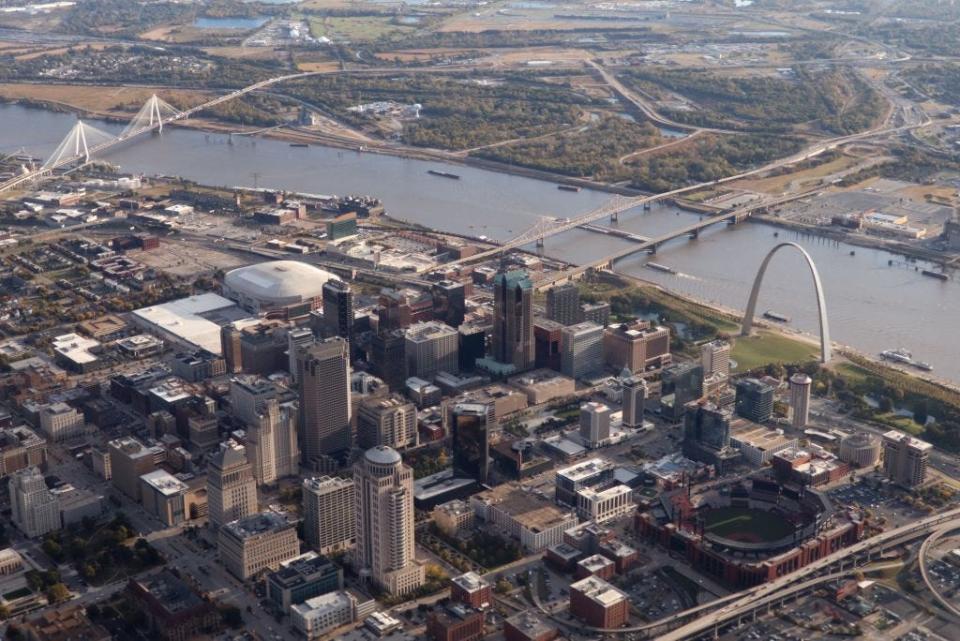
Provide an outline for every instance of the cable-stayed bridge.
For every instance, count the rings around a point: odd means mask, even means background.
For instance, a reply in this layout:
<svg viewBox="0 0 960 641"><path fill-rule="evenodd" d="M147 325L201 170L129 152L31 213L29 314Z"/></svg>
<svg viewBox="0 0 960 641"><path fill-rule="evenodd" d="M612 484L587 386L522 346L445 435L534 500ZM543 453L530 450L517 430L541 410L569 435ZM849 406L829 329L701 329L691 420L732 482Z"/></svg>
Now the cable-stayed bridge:
<svg viewBox="0 0 960 641"><path fill-rule="evenodd" d="M155 95L151 96L119 135L113 135L102 131L80 120L71 130L50 156L39 168L31 169L0 183L0 193L50 175L56 170L90 162L94 155L148 132L161 132L164 126L173 122L184 120L202 111L276 83L313 76L323 72L304 72L270 78L218 97L183 111L178 110Z"/></svg>

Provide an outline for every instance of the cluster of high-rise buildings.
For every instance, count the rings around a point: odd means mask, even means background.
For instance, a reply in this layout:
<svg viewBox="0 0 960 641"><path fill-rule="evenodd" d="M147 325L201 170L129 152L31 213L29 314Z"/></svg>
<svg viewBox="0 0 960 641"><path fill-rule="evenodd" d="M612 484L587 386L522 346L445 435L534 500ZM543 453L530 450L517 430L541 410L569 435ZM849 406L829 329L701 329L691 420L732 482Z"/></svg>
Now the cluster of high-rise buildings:
<svg viewBox="0 0 960 641"><path fill-rule="evenodd" d="M415 549L415 507L433 510L433 520L444 536L459 538L480 524L574 571L576 580L570 587L570 613L594 627L616 628L628 621L628 596L607 581L634 565L637 551L616 540L603 527L637 512L641 473L605 458L602 449L652 428L648 416L683 427L682 454L657 464L675 479L656 488L674 493L693 484L689 469L709 468L723 474L734 463L768 466L782 482L811 486L833 481L853 468L881 467L890 480L911 488L924 483L931 445L893 431L879 439L860 434L841 441L839 460L785 432L809 427L813 379L799 371L785 380L731 376L731 344L721 339L700 346L699 358L673 358L670 329L650 320L611 322L609 304L582 301L579 287L569 283L547 289L542 315L528 271L502 270L475 282L437 281L427 291L385 289L375 296L356 296L351 285L328 274L319 282L287 282L314 274L299 267L247 268L227 279L224 292L257 317L226 320L219 328L220 354L208 349L180 351L169 364L113 375L92 413L61 400L36 406L38 431L0 426L0 476L9 476L11 520L26 536L42 536L103 508L44 481L46 441L63 442L89 432L116 402L143 416L144 429L131 434L119 429L88 453L91 469L167 527L207 518L223 566L240 581L265 578L267 599L309 638L373 614L372 599L344 586L342 563L349 563L361 583L398 598L416 595L427 579ZM471 573L453 580L452 602L432 611L425 626L432 638L471 640L484 630L482 612L492 601L489 584ZM409 449L445 443L449 468L415 483L413 468L403 460ZM512 617L504 628L506 639L551 638L556 630L534 615ZM518 436L503 428L549 406L538 418L555 423L567 420L559 434ZM270 502L281 486L302 493L299 520ZM183 590L174 578L164 577L134 589L147 602L157 590ZM184 629L201 624L210 612L182 593L196 615ZM376 614L371 625L390 630L396 621Z"/></svg>

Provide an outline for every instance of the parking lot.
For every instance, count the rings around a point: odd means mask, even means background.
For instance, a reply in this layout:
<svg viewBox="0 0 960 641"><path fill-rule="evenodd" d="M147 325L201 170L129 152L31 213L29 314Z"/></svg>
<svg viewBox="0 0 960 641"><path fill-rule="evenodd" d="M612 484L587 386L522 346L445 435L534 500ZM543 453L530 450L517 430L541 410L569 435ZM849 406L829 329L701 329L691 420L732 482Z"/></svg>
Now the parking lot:
<svg viewBox="0 0 960 641"><path fill-rule="evenodd" d="M880 481L871 476L853 485L844 485L828 491L828 495L836 508L853 507L870 511L875 521L887 529L898 527L928 515L927 513L914 508L902 500L904 496L903 491L885 481Z"/></svg>
<svg viewBox="0 0 960 641"><path fill-rule="evenodd" d="M683 609L683 600L672 585L658 572L652 572L648 570L643 570L632 573L631 577L639 579L624 590L628 593L634 613L639 617L647 621L654 621L671 615Z"/></svg>

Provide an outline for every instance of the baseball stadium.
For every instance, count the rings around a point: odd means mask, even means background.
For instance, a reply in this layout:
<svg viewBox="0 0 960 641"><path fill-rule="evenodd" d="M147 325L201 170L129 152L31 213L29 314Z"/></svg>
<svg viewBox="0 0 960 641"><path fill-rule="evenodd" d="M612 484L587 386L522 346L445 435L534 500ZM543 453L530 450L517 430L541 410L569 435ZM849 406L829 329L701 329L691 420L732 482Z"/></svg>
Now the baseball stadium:
<svg viewBox="0 0 960 641"><path fill-rule="evenodd" d="M705 493L693 496L686 488L660 495L659 502L636 514L636 527L639 535L683 556L701 571L732 587L741 588L753 586L794 571L835 550L860 540L864 525L859 514L835 509L826 495L810 488L781 483L767 477L759 476Z"/></svg>

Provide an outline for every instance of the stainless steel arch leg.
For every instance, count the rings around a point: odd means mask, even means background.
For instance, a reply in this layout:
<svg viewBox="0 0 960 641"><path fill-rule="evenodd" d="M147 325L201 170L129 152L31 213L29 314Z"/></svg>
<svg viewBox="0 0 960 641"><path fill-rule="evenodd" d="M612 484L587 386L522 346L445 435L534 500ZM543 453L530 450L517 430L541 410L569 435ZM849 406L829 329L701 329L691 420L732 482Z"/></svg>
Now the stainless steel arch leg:
<svg viewBox="0 0 960 641"><path fill-rule="evenodd" d="M766 255L756 275L751 291L741 329L741 336L748 336L751 331L756 310L756 304L762 282L767 268L774 255L781 249L785 247L791 247L799 251L805 260L813 278L816 294L819 319L821 354L821 363L828 363L831 358L831 345L824 293L820 276L811 257L804 248L794 242L786 242L777 245Z"/></svg>

